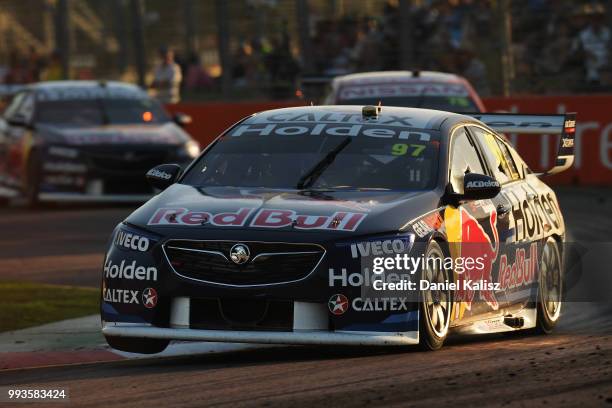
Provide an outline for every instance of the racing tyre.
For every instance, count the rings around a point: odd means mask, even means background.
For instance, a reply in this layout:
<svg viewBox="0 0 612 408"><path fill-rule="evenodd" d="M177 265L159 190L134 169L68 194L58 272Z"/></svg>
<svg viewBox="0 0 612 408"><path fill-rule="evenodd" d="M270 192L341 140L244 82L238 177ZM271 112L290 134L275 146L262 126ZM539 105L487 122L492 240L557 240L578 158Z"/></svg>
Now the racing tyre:
<svg viewBox="0 0 612 408"><path fill-rule="evenodd" d="M27 167L26 179L24 189L25 197L28 208L35 208L40 205L39 196L41 177L41 169L39 155L34 152L31 152Z"/></svg>
<svg viewBox="0 0 612 408"><path fill-rule="evenodd" d="M427 350L436 350L441 348L448 332L451 314L452 304L451 294L449 290L424 290L421 294L419 325L420 348ZM445 255L439 243L432 241L429 245L425 255L425 259L440 259L440 262L428 262L421 274L421 279L425 279L430 282L443 283L451 278L449 271L444 268L444 262Z"/></svg>
<svg viewBox="0 0 612 408"><path fill-rule="evenodd" d="M159 353L165 350L169 343L169 340L157 339L133 338L109 336L105 336L107 343L114 349L128 352L146 354L152 354Z"/></svg>
<svg viewBox="0 0 612 408"><path fill-rule="evenodd" d="M539 272L537 311L537 319L536 326L534 330L537 333L548 334L552 332L559 319L562 305L563 281L563 269L562 260L557 241L553 238L549 237L544 246L540 263Z"/></svg>

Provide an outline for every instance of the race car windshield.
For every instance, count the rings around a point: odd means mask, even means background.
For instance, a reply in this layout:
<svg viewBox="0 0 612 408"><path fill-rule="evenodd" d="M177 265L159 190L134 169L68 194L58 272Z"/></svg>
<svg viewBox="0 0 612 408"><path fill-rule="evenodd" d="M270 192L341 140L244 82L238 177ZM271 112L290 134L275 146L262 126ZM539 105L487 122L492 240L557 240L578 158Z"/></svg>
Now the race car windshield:
<svg viewBox="0 0 612 408"><path fill-rule="evenodd" d="M478 107L470 97L466 96L436 96L425 95L421 96L396 96L376 97L354 98L338 101L337 105L377 105L380 101L383 106L412 107L439 110L459 113L474 112L479 111Z"/></svg>
<svg viewBox="0 0 612 408"><path fill-rule="evenodd" d="M168 116L157 102L151 99L121 99L102 98L98 99L68 100L42 101L38 103L36 112L37 122L49 124L73 126L93 126L109 124L158 124L170 121Z"/></svg>
<svg viewBox="0 0 612 408"><path fill-rule="evenodd" d="M204 156L200 158L185 176L182 183L198 187L228 186L239 187L256 187L286 189L375 189L407 191L433 188L437 172L439 141L439 133L434 131L373 124L346 125L323 123L285 123L279 124L238 125L218 140Z"/></svg>

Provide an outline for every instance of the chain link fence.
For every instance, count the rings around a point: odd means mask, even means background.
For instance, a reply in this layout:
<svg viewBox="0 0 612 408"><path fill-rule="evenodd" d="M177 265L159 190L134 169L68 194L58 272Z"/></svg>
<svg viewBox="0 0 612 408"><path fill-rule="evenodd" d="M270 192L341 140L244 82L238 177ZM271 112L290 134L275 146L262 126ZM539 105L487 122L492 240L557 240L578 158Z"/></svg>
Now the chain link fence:
<svg viewBox="0 0 612 408"><path fill-rule="evenodd" d="M563 0L438 0L176 0L2 0L0 4L0 80L5 84L19 84L45 80L70 79L117 79L148 85L154 80L155 67L160 63L160 50L171 48L182 75L181 96L183 100L254 99L294 99L302 77L330 77L353 72L405 69L427 69L453 72L466 76L483 96L491 95L605 92L612 88L610 61L610 12L602 2Z"/></svg>

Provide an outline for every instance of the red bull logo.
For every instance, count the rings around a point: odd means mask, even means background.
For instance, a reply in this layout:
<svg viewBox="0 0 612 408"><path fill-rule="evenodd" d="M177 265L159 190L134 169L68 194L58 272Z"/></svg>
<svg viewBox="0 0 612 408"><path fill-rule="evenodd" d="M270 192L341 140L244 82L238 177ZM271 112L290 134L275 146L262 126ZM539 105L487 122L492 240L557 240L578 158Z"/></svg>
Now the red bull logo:
<svg viewBox="0 0 612 408"><path fill-rule="evenodd" d="M505 254L500 257L499 272L499 282L502 289L511 289L525 285L535 281L538 271L538 256L537 243L531 243L529 250L529 257L526 257L526 252L524 248L515 249L515 261L510 265Z"/></svg>
<svg viewBox="0 0 612 408"><path fill-rule="evenodd" d="M467 303L469 309L475 297L475 290L470 288L462 281L487 282L493 282L492 273L493 265L498 256L499 248L499 240L497 228L497 215L496 211L492 211L489 216L489 220L493 236L493 243L478 221L465 210L461 209L462 222L461 227L462 238L461 247L461 256L463 259L482 257L484 266L476 265L472 265L472 267L466 268L464 273L458 275L459 289L456 293L456 299ZM486 301L487 304L495 310L498 310L498 302L493 291L485 285L483 289L479 290L480 299Z"/></svg>
<svg viewBox="0 0 612 408"><path fill-rule="evenodd" d="M481 264L467 265L463 273L456 273L458 288L455 294L457 309L455 309L455 317L461 318L465 309L470 310L476 295L475 285L466 284L470 282L483 283L478 291L480 299L486 302L492 309L497 310L499 305L491 284L493 280L492 275L493 265L497 258L499 250L499 237L497 227L497 212L493 206L490 211L488 218L493 237L492 239L479 222L465 208L456 208L448 207L445 211L445 223L453 257L467 259L481 258Z"/></svg>

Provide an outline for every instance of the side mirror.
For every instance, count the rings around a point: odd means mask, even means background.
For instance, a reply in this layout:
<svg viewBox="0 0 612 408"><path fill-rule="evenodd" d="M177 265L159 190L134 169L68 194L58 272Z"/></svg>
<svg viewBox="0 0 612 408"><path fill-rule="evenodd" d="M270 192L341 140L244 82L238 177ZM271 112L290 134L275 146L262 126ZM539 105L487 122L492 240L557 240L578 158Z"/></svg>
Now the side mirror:
<svg viewBox="0 0 612 408"><path fill-rule="evenodd" d="M175 183L179 176L181 171L181 167L176 164L163 164L155 167L150 170L146 174L147 180L151 186L158 189L163 190Z"/></svg>
<svg viewBox="0 0 612 408"><path fill-rule="evenodd" d="M491 177L486 175L475 173L468 173L464 175L463 188L463 193L459 199L468 200L491 199L498 195L501 189L501 187L498 181Z"/></svg>
<svg viewBox="0 0 612 408"><path fill-rule="evenodd" d="M178 125L182 127L184 127L192 123L192 117L189 115L182 113L176 113L173 118L174 122Z"/></svg>

